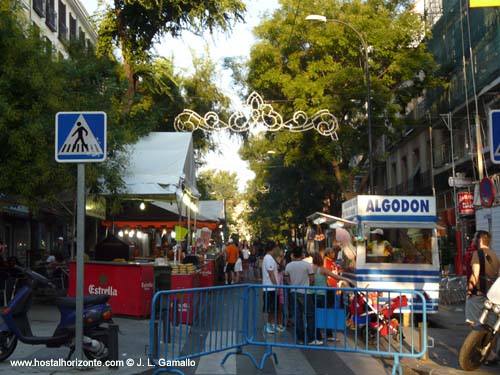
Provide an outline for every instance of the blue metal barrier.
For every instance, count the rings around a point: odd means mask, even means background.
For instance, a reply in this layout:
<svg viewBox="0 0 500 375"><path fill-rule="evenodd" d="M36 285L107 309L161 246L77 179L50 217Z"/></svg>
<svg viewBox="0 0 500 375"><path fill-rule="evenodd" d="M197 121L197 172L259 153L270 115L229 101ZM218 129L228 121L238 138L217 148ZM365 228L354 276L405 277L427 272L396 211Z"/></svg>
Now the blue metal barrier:
<svg viewBox="0 0 500 375"><path fill-rule="evenodd" d="M153 298L150 328L150 361L159 367L154 374L165 371L183 374L177 367L181 366L183 361L234 348L222 359L221 366L231 354L245 354L257 368L263 369L267 358L272 357L279 363L272 347L278 347L360 353L394 358L392 373L402 373L400 359L406 357L421 358L427 350L427 327L426 300L422 293L409 290L375 290L371 289L280 286L246 284L204 288L157 292ZM251 353L243 351L246 345L266 346L266 351L259 363ZM422 319L423 333L416 330L414 324L417 306L419 311L423 307ZM403 332L403 310L409 312L410 327ZM267 288L275 288L275 292L269 292ZM419 341L421 333L424 339Z"/></svg>

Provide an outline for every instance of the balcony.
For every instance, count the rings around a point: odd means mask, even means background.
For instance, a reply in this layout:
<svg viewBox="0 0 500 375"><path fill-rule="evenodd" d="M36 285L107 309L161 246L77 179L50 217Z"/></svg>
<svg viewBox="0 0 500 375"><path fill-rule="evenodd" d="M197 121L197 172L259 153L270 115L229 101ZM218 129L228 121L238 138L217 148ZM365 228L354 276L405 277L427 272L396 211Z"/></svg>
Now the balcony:
<svg viewBox="0 0 500 375"><path fill-rule="evenodd" d="M429 169L428 171L416 173L413 178L411 178L400 184L386 189L386 194L391 195L432 195L432 173Z"/></svg>
<svg viewBox="0 0 500 375"><path fill-rule="evenodd" d="M56 13L54 9L48 9L46 13L46 24L49 28L51 30L55 32L57 31L57 11Z"/></svg>
<svg viewBox="0 0 500 375"><path fill-rule="evenodd" d="M41 18L45 17L45 4L44 0L33 0L33 9L37 15L38 14Z"/></svg>

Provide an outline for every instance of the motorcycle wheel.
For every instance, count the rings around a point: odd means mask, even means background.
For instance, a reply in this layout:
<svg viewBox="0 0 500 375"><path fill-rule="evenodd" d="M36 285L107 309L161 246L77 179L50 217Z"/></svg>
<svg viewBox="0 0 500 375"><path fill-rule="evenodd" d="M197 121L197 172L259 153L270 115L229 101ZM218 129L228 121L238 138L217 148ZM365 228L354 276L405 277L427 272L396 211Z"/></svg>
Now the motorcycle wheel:
<svg viewBox="0 0 500 375"><path fill-rule="evenodd" d="M0 332L0 362L1 362L7 359L14 351L17 345L18 340L17 339L12 332Z"/></svg>
<svg viewBox="0 0 500 375"><path fill-rule="evenodd" d="M95 329L88 336L102 343L105 347L105 351L101 353L96 353L89 350L82 349L87 359L92 360L96 359L103 361L109 359L109 350L107 340L107 329L101 327L99 327Z"/></svg>
<svg viewBox="0 0 500 375"><path fill-rule="evenodd" d="M491 348L486 353L482 354L483 348L489 344L493 338L491 332L485 329L480 330L474 330L469 333L461 347L459 354L459 364L462 369L466 371L472 371L480 367L483 362L487 359Z"/></svg>

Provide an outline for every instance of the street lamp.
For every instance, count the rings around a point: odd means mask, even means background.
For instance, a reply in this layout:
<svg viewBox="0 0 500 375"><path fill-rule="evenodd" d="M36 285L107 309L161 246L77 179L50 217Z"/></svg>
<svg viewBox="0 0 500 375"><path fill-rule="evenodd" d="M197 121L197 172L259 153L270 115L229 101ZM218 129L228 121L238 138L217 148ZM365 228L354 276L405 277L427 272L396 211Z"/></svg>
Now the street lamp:
<svg viewBox="0 0 500 375"><path fill-rule="evenodd" d="M328 19L324 16L320 15L308 15L306 18L307 21L314 21L338 23L351 29L357 35L361 42L364 51L365 63L365 70L367 105L368 138L369 150L368 154L369 158L369 187L368 192L373 194L373 167L372 136L371 109L371 100L370 95L371 91L370 86L369 59L368 61L368 48L367 44L365 40L358 30L348 23L341 20L335 19Z"/></svg>

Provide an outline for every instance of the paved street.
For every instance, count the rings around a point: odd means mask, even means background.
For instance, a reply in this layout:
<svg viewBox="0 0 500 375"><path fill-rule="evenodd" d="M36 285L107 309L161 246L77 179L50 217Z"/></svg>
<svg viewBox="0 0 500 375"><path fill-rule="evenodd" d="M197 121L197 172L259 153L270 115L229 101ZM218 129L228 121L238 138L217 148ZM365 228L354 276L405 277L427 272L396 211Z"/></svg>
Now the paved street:
<svg viewBox="0 0 500 375"><path fill-rule="evenodd" d="M392 364L390 360L358 354L326 352L313 350L275 348L279 364L275 364L269 357L262 371L257 370L245 355L231 355L223 367L219 365L226 352L217 353L196 359L196 366L182 369L188 375L249 374L298 374L302 375L315 374L330 374L334 371L338 375L367 374L390 374ZM402 359L405 374L468 374L459 370L457 357L459 348L469 329L463 323L463 305L454 306L442 306L439 314L430 317L429 335L435 339L435 347L429 350L429 361ZM119 346L120 359L133 360L135 364L142 362L142 366L123 367L116 370L105 368L94 368L82 373L95 374L150 374L154 371L147 367L147 348L149 341L149 320L142 320L119 317L114 319L120 325ZM34 305L30 313L34 333L40 335L50 335L56 324L58 317L57 309L47 305ZM10 360L35 359L39 360L65 358L67 354L67 349L51 349L40 346L30 346L19 343ZM0 374L12 374L13 370L21 374L81 374L81 370L57 367L33 367L13 368L8 360L0 364ZM244 348L252 353L259 361L265 351L265 347L248 346ZM481 375L498 374L499 367L483 368L473 373Z"/></svg>

